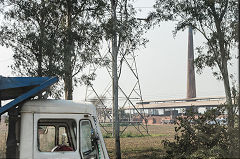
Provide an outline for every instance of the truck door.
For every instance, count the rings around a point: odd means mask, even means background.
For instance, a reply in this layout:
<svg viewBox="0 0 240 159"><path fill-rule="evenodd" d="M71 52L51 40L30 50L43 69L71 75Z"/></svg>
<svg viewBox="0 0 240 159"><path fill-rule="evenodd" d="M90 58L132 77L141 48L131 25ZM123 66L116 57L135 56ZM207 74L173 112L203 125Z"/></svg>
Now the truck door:
<svg viewBox="0 0 240 159"><path fill-rule="evenodd" d="M106 148L104 143L100 129L99 125L98 127L98 122L96 119L96 117L92 116L85 115L83 119L80 119L79 124L80 143L80 150L81 158L86 159L107 159L109 158L107 154Z"/></svg>
<svg viewBox="0 0 240 159"><path fill-rule="evenodd" d="M34 148L33 153L34 159L75 159L80 158L80 155L78 149L78 135L77 130L78 132L78 127L77 123L78 119L74 119L72 115L68 114L64 114L64 116L61 114L34 114Z"/></svg>

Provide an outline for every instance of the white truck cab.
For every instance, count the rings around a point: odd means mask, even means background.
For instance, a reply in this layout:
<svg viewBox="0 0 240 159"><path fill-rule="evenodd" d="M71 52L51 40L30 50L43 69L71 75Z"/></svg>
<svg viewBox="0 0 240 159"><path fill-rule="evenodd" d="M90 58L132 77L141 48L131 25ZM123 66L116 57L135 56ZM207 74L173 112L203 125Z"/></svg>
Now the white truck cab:
<svg viewBox="0 0 240 159"><path fill-rule="evenodd" d="M42 99L40 100L30 100L25 103L24 104L21 109L21 126L20 133L19 158L22 159L101 159L109 159L107 152L97 119L95 106L91 104L81 103L77 103L72 101L64 100L56 100Z"/></svg>

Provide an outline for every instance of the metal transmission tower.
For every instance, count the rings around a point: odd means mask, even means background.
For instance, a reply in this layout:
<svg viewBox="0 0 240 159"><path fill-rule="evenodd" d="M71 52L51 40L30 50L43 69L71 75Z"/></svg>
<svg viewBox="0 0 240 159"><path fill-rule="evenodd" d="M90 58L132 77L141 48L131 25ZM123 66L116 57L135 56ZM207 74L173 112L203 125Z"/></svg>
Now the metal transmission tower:
<svg viewBox="0 0 240 159"><path fill-rule="evenodd" d="M136 57L134 53L125 54L125 53L120 51L118 58L118 71L119 83L118 87L119 93L119 122L125 127L121 127L121 133L123 133L127 128L130 125L134 126L138 131L139 133L144 134L144 132L148 133L147 123L146 121L144 109L142 104L142 109L135 108L135 103L139 102L143 102L141 89L139 79L136 62ZM97 109L99 117L100 124L107 133L111 133L111 131L105 127L106 123L110 124L112 121L112 110L113 106L112 99L113 99L112 94L112 60L108 60L109 64L102 68L92 63L89 69L89 74L98 74L98 75L93 83L88 85L86 89L85 100L89 102L94 101L98 101L99 106L97 106ZM102 61L106 61L106 59L111 59L111 53L112 52L108 51L103 54L98 54L98 60ZM103 78L104 82L98 82L98 78ZM97 88L97 84L101 86L101 88Z"/></svg>

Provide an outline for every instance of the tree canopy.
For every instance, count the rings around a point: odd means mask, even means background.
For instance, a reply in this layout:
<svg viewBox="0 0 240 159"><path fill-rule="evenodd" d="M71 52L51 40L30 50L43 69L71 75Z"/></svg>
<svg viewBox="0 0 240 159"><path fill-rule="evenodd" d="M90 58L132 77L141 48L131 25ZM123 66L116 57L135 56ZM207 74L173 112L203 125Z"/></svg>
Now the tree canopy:
<svg viewBox="0 0 240 159"><path fill-rule="evenodd" d="M77 76L88 63L97 62L94 58L94 55L98 53L101 40L102 40L102 31L100 22L103 17L103 9L105 9L105 4L102 0L77 1L73 0L69 1L47 1L43 0L39 1L26 1L18 0L16 1L6 0L1 2L1 12L4 17L1 27L1 36L0 38L1 44L12 48L14 53L14 63L12 67L15 73L19 75L30 76L59 76L64 82L65 99L72 99L73 86L80 82L81 77Z"/></svg>
<svg viewBox="0 0 240 159"><path fill-rule="evenodd" d="M233 48L237 46L238 36L238 5L237 0L157 0L155 6L154 4L155 11L150 14L148 18L152 24L160 24L161 21L175 21L176 25L174 33L176 34L178 31L183 30L187 27L190 26L196 31L200 33L204 37L206 41L205 45L201 46L197 48L197 57L195 60L195 64L200 72L204 67L208 67L212 68L217 67L219 70L219 72L213 72L214 76L218 76L216 77L223 80L227 102L229 106L228 112L229 114L230 125L233 126L232 99L228 66L230 63L230 61L233 57Z"/></svg>
<svg viewBox="0 0 240 159"><path fill-rule="evenodd" d="M103 0L95 0L79 1L75 0L65 1L50 1L42 0L38 1L18 0L14 1L10 0L4 0L0 2L0 12L3 18L0 30L0 44L12 48L14 55L14 62L11 67L16 75L27 76L58 76L61 83L64 83L64 89L60 83L56 96L59 98L64 90L65 94L65 99L72 99L73 89L76 85L87 79L93 80L95 78L81 74L82 70L92 63L99 65L106 65L111 57L107 57L106 62L99 60L99 54L104 41L110 41L113 34L111 33L116 32L118 36L118 49L122 57L128 53L133 51L143 44L143 45L148 41L142 37L144 31L142 26L135 16L135 12L131 4L126 1L116 1L117 9L117 28L113 29L110 6L112 2Z"/></svg>

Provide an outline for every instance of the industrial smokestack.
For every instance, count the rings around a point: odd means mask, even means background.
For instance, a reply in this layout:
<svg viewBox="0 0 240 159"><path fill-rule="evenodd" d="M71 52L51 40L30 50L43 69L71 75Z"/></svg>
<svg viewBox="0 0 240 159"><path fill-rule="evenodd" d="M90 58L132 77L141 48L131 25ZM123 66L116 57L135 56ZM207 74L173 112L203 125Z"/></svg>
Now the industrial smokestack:
<svg viewBox="0 0 240 159"><path fill-rule="evenodd" d="M193 27L189 26L188 43L188 56L187 73L187 98L195 98L196 96L196 88L195 79L194 62L194 56L193 43L193 39L192 28Z"/></svg>

